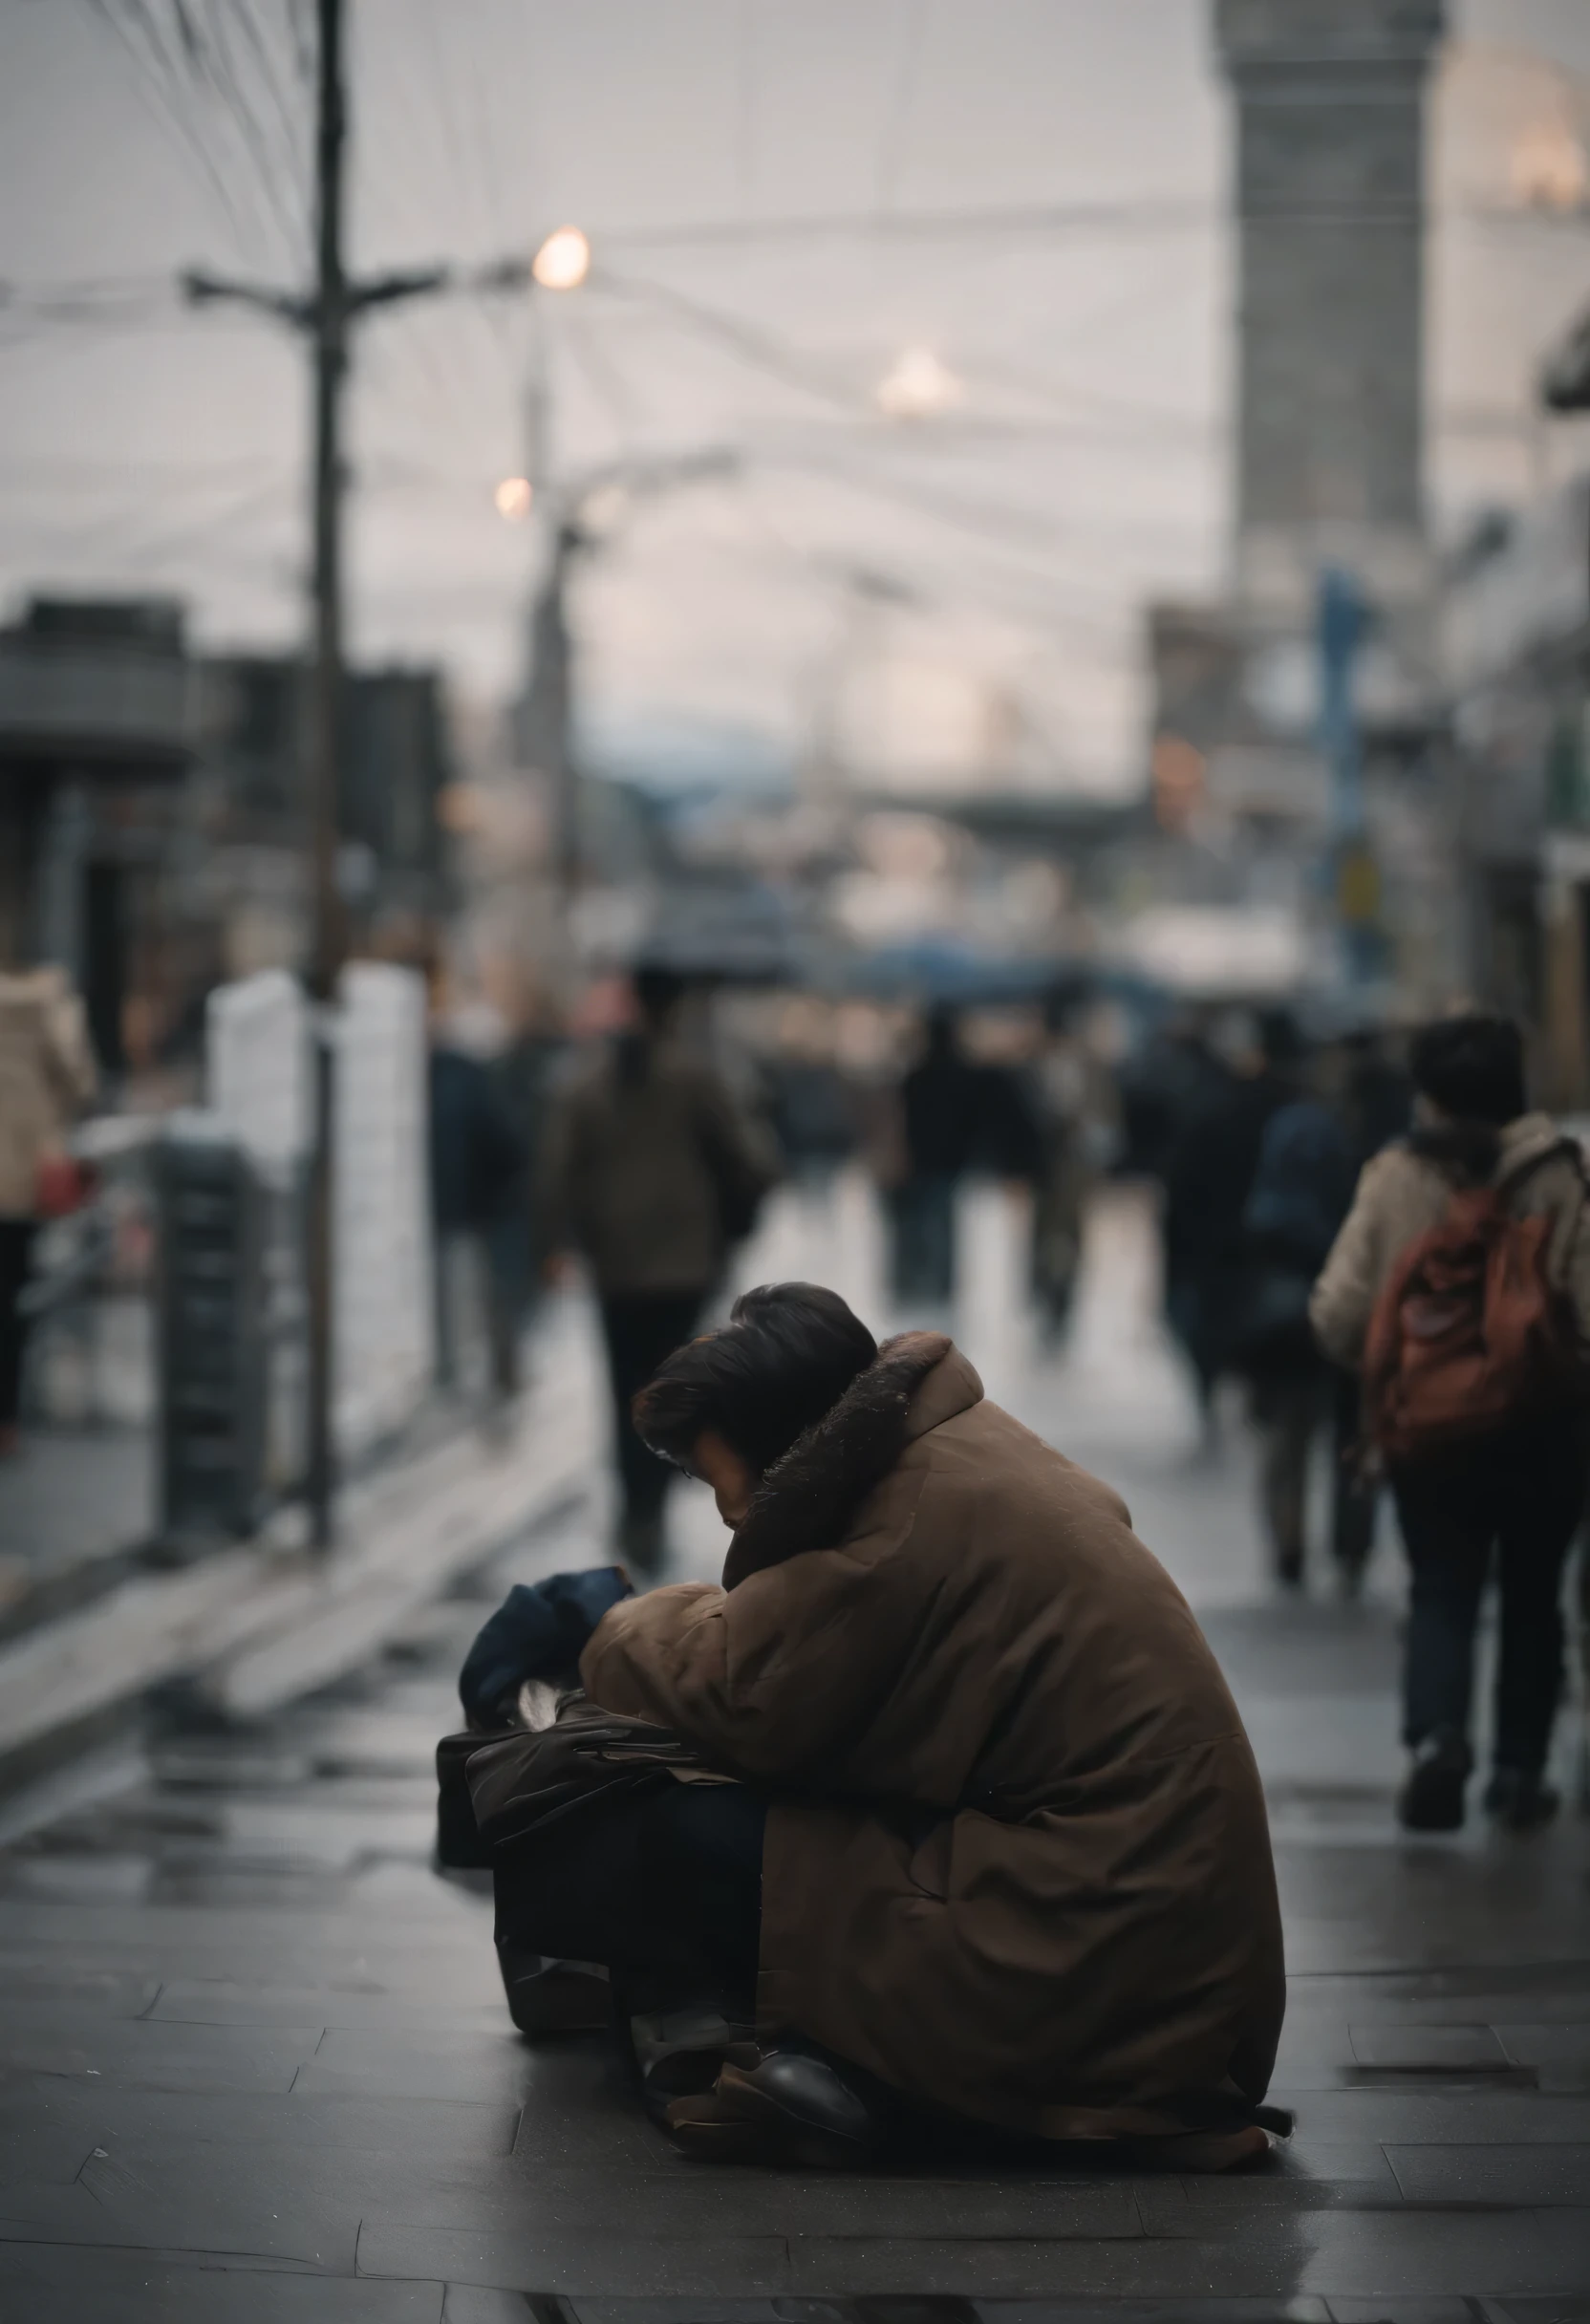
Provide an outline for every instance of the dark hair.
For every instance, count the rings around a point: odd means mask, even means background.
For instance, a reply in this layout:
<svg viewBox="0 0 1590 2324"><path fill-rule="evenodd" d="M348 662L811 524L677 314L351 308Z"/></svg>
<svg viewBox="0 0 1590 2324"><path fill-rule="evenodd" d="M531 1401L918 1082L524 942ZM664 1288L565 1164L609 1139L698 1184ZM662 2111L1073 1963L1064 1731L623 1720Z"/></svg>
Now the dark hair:
<svg viewBox="0 0 1590 2324"><path fill-rule="evenodd" d="M1522 1036L1513 1020L1497 1015L1477 1012L1445 1018L1424 1026L1414 1036L1409 1048L1409 1069L1416 1088L1452 1118L1501 1127L1524 1112L1527 1107Z"/></svg>
<svg viewBox="0 0 1590 2324"><path fill-rule="evenodd" d="M876 1341L839 1295L822 1286L794 1282L757 1287L736 1301L727 1325L692 1341L670 1356L634 1401L633 1417L637 1432L655 1452L682 1467L704 1431L714 1431L760 1473L776 1461L806 1429L824 1414L877 1355Z"/></svg>

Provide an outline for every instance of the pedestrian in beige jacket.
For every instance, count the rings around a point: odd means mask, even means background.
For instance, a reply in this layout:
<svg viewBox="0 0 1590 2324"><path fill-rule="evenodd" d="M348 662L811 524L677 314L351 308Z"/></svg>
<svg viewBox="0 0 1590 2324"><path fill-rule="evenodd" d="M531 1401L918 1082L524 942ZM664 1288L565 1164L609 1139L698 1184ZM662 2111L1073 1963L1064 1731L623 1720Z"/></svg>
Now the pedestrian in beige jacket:
<svg viewBox="0 0 1590 2324"><path fill-rule="evenodd" d="M0 1458L15 1452L25 1323L16 1306L28 1278L38 1217L40 1171L47 1158L64 1149L72 1125L94 1094L97 1075L81 1002L60 969L41 967L27 971L0 971Z"/></svg>
<svg viewBox="0 0 1590 2324"><path fill-rule="evenodd" d="M1398 1806L1409 1829L1454 1829L1461 1823L1472 1754L1469 1734L1474 1629L1493 1552L1502 1604L1492 1775L1484 1799L1488 1811L1519 1829L1547 1819L1558 1803L1543 1775L1562 1677L1561 1577L1566 1555L1585 1511L1587 1464L1583 1412L1559 1406L1520 1413L1501 1428L1393 1465L1389 1474L1412 1577L1404 1672L1404 1739L1414 1756ZM1414 1242L1441 1223L1455 1194L1473 1187L1499 1188L1510 1214L1547 1218L1546 1267L1590 1343L1590 1212L1580 1153L1544 1112L1527 1110L1521 1036L1508 1020L1476 1014L1438 1021L1414 1038L1409 1062L1418 1095L1414 1132L1371 1159L1311 1298L1310 1317L1321 1344L1336 1362L1361 1367L1374 1307L1397 1262Z"/></svg>

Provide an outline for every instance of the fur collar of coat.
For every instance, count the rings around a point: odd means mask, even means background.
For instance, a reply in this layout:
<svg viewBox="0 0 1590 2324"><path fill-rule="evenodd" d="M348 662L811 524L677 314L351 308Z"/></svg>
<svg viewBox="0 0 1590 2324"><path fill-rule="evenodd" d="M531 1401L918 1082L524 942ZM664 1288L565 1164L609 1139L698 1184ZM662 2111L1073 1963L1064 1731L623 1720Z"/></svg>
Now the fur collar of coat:
<svg viewBox="0 0 1590 2324"><path fill-rule="evenodd" d="M723 1587L730 1590L750 1575L808 1550L833 1546L842 1541L860 1501L892 1470L912 1438L981 1397L981 1384L944 1334L913 1330L888 1340L842 1396L763 1474L724 1561ZM942 1366L948 1397L920 1398L918 1391Z"/></svg>

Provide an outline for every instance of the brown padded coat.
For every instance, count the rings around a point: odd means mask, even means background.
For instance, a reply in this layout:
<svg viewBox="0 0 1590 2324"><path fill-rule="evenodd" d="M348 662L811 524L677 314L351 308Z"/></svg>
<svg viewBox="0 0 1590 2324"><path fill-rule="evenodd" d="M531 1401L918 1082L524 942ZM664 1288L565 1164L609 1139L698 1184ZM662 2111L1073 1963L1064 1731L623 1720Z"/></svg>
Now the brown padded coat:
<svg viewBox="0 0 1590 2324"><path fill-rule="evenodd" d="M1057 2138L1171 2132L1221 2100L1251 2105L1264 2097L1284 2010L1282 1945L1266 1816L1257 1767L1230 1693L1184 1600L1131 1530L1119 1497L988 1401L972 1366L938 1334L892 1341L841 1401L767 1474L728 1555L724 1587L687 1582L623 1603L604 1617L581 1663L585 1689L603 1708L663 1722L776 1794L765 1830L759 2013L763 2038L797 2030L916 2098L1003 2126Z"/></svg>

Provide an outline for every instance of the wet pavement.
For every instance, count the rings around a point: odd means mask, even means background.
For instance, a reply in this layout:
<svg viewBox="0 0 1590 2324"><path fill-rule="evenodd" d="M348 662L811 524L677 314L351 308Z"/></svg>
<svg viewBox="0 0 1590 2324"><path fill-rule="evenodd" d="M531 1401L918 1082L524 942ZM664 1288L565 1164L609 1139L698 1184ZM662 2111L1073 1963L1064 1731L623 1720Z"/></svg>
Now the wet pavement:
<svg viewBox="0 0 1590 2324"><path fill-rule="evenodd" d="M489 1940L489 1901L430 1874L433 1743L457 1719L452 1675L483 1607L506 1582L601 1555L599 1494L419 1612L358 1676L246 1731L169 1734L113 1796L66 1809L0 1850L0 2316L90 2324L921 2324L1084 2316L1337 2319L1339 2324L1586 2324L1590 2317L1590 1826L1571 1814L1543 1834L1409 1841L1394 1830L1396 1557L1384 1540L1362 1604L1279 1599L1266 1584L1254 1530L1249 1458L1235 1419L1224 1459L1196 1457L1184 1385L1151 1321L1142 1217L1126 1202L1102 1214L1071 1351L1047 1361L1010 1322L1014 1240L995 1199L972 1210L960 1330L997 1394L1123 1489L1143 1533L1188 1590L1240 1698L1267 1778L1287 1925L1292 1996L1275 2096L1298 2110L1296 2139L1258 2175L1212 2181L1089 2168L812 2178L687 2165L637 2116L605 2044L591 2037L530 2049L508 2028ZM783 1207L752 1271L823 1274L865 1299L875 1287L876 1228L850 1190L831 1209ZM709 1507L692 1494L677 1505L677 1571L710 1571L721 1545Z"/></svg>

